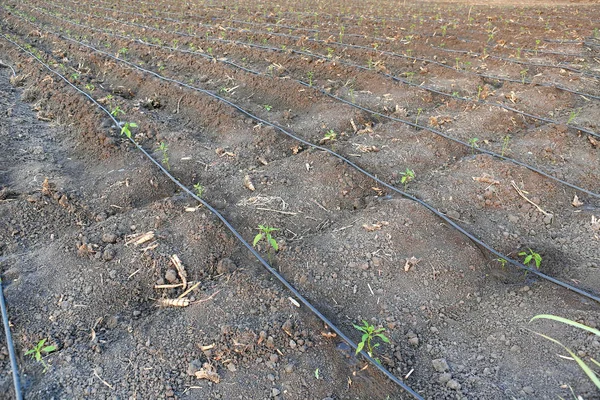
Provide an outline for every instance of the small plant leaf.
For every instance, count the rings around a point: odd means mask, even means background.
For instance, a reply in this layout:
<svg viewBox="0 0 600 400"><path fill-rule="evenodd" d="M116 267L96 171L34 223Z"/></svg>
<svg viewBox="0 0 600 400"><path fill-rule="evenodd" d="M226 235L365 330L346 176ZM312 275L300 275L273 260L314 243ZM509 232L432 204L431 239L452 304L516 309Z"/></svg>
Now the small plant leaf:
<svg viewBox="0 0 600 400"><path fill-rule="evenodd" d="M391 341L385 336L386 335L380 334L375 335L378 336L383 342L388 343Z"/></svg>
<svg viewBox="0 0 600 400"><path fill-rule="evenodd" d="M52 345L49 346L47 346L41 349L41 351L48 354L49 353L51 353L57 350L56 346Z"/></svg>
<svg viewBox="0 0 600 400"><path fill-rule="evenodd" d="M547 314L541 314L533 317L530 321L531 322L538 319L547 319L562 323L579 328L580 329L585 330L596 335L600 337L600 330L585 325L569 319L553 315Z"/></svg>
<svg viewBox="0 0 600 400"><path fill-rule="evenodd" d="M358 343L356 351L356 354L358 354L363 350L364 346L365 343L363 342L359 342L361 343Z"/></svg>
<svg viewBox="0 0 600 400"><path fill-rule="evenodd" d="M276 240L269 235L269 242L275 251L278 251L278 244Z"/></svg>
<svg viewBox="0 0 600 400"><path fill-rule="evenodd" d="M361 341L365 342L369 337L369 333L364 333L362 336Z"/></svg>
<svg viewBox="0 0 600 400"><path fill-rule="evenodd" d="M255 247L259 241L263 238L263 233L260 233L256 235L253 241L253 246Z"/></svg>

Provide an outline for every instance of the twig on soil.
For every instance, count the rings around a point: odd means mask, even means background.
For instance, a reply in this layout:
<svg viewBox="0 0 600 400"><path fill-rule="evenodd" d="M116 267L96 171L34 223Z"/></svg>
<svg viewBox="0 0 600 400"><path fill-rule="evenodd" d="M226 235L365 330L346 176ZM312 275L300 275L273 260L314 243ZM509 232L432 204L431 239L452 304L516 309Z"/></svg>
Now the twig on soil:
<svg viewBox="0 0 600 400"><path fill-rule="evenodd" d="M131 244L132 243L137 246L141 244L145 243L153 239L154 237L154 233L153 231L149 231L140 235L136 235L132 238L131 239L126 241L125 245Z"/></svg>
<svg viewBox="0 0 600 400"><path fill-rule="evenodd" d="M322 209L327 212L331 212L329 210L315 200L313 199L312 201L318 206Z"/></svg>
<svg viewBox="0 0 600 400"><path fill-rule="evenodd" d="M260 210L274 212L287 215L296 215L299 214L295 212L283 211L273 209L258 207L255 208L258 210Z"/></svg>
<svg viewBox="0 0 600 400"><path fill-rule="evenodd" d="M201 281L199 281L193 285L183 292L178 298L182 298L184 297L199 286L201 283Z"/></svg>
<svg viewBox="0 0 600 400"><path fill-rule="evenodd" d="M176 288L184 286L183 282L178 284L157 284L153 287L156 289L169 289ZM183 297L182 295L181 297Z"/></svg>
<svg viewBox="0 0 600 400"><path fill-rule="evenodd" d="M11 69L12 71L13 76L16 76L16 73L14 69L11 65L7 64L5 64L1 59L0 62L0 67L7 67Z"/></svg>
<svg viewBox="0 0 600 400"><path fill-rule="evenodd" d="M544 210L538 205L525 196L522 190L518 188L518 187L514 181L511 181L511 184L516 191L522 197L528 202L534 206L542 213L547 216L553 216L553 214L549 213Z"/></svg>
<svg viewBox="0 0 600 400"><path fill-rule="evenodd" d="M200 303L205 302L212 299L213 298L222 290L220 289L208 297L203 299L198 300L190 304L196 304Z"/></svg>
<svg viewBox="0 0 600 400"><path fill-rule="evenodd" d="M105 385L111 389L114 390L114 387L107 382L99 376L96 370L94 368L93 372L96 377Z"/></svg>
<svg viewBox="0 0 600 400"><path fill-rule="evenodd" d="M180 104L185 95L182 95L178 101L177 105L176 114L179 114L180 110Z"/></svg>
<svg viewBox="0 0 600 400"><path fill-rule="evenodd" d="M133 272L133 273L128 276L127 280L131 279L132 277L138 273L141 269L137 269L137 270Z"/></svg>

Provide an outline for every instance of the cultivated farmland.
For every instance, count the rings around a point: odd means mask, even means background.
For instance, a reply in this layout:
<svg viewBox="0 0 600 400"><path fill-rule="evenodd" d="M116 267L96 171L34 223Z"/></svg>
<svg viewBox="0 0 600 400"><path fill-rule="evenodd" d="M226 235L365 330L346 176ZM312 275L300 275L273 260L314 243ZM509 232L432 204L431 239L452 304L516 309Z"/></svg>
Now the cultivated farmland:
<svg viewBox="0 0 600 400"><path fill-rule="evenodd" d="M30 399L505 399L598 398L598 390L573 357L593 366L600 349L600 339L590 332L547 320L529 321L538 314L554 314L594 328L600 325L600 12L598 2L530 2L526 6L498 0L483 6L476 2L308 1L205 1L28 0L2 2L0 14L0 266L24 397ZM14 399L8 341L0 339L1 392ZM571 353L539 333L561 342Z"/></svg>

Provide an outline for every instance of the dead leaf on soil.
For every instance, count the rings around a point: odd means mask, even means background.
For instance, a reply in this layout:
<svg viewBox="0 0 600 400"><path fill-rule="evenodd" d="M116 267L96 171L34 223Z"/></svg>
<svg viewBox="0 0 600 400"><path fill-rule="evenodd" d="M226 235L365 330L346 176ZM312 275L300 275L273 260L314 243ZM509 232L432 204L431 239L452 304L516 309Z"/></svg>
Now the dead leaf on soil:
<svg viewBox="0 0 600 400"><path fill-rule="evenodd" d="M417 259L417 258L413 256L409 259L408 257L406 260L404 267L405 272L407 272L413 267L417 265L420 261L420 259Z"/></svg>
<svg viewBox="0 0 600 400"><path fill-rule="evenodd" d="M583 205L584 203L580 201L577 195L574 195L573 202L572 200L572 205L575 207L579 207Z"/></svg>
<svg viewBox="0 0 600 400"><path fill-rule="evenodd" d="M251 180L249 175L245 175L244 179L243 180L243 185L248 189L251 191L255 191L255 188Z"/></svg>
<svg viewBox="0 0 600 400"><path fill-rule="evenodd" d="M591 143L594 148L599 148L600 146L600 141L594 138L593 136L589 135L588 138L589 142Z"/></svg>
<svg viewBox="0 0 600 400"><path fill-rule="evenodd" d="M187 273L181 261L177 255L173 254L170 258L171 262L173 263L177 270L178 274L179 275L183 285L183 290L185 290L187 286Z"/></svg>
<svg viewBox="0 0 600 400"><path fill-rule="evenodd" d="M208 363L204 363L202 368L199 370L195 372L195 374L196 378L201 379L206 379L215 383L219 383L220 381L220 377L217 373L215 367Z"/></svg>
<svg viewBox="0 0 600 400"><path fill-rule="evenodd" d="M225 150L224 149L219 147L215 150L216 154L220 157L228 156L234 158L236 157L235 153L230 152Z"/></svg>
<svg viewBox="0 0 600 400"><path fill-rule="evenodd" d="M592 214L591 223L592 229L596 231L600 231L600 218L598 218L593 215Z"/></svg>
<svg viewBox="0 0 600 400"><path fill-rule="evenodd" d="M49 178L45 178L42 184L42 188L41 193L45 196L51 196L52 194L52 190L54 186L54 184L50 183L48 179Z"/></svg>
<svg viewBox="0 0 600 400"><path fill-rule="evenodd" d="M337 334L333 332L321 332L321 335L326 338L333 338L337 337Z"/></svg>
<svg viewBox="0 0 600 400"><path fill-rule="evenodd" d="M357 150L363 153L370 152L379 152L379 148L378 148L375 146L374 145L370 146L362 144L353 143L353 145L357 147Z"/></svg>
<svg viewBox="0 0 600 400"><path fill-rule="evenodd" d="M485 173L480 177L473 177L472 179L478 182L486 183L492 185L501 183L499 181L495 179L491 176Z"/></svg>
<svg viewBox="0 0 600 400"><path fill-rule="evenodd" d="M452 117L446 116L433 116L429 118L429 125L433 127L439 127L447 123L449 123L453 121Z"/></svg>
<svg viewBox="0 0 600 400"><path fill-rule="evenodd" d="M386 221L382 221L377 223L371 224L363 224L362 226L366 231L371 232L379 230L384 226L390 225L388 224L390 223Z"/></svg>

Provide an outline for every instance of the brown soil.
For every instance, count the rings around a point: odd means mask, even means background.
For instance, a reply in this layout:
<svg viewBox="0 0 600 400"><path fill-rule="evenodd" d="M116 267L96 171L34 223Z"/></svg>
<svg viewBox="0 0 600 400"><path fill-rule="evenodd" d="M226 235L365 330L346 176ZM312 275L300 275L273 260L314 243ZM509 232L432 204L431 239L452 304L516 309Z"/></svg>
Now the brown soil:
<svg viewBox="0 0 600 400"><path fill-rule="evenodd" d="M166 143L169 173L190 188L200 182L204 197L251 243L259 225L276 227L277 253L259 243L258 251L319 310L356 342L362 335L352 326L365 320L384 329L389 340L374 351L382 365L427 399L546 399L579 395L586 399L600 398L596 389L574 362L557 356L561 349L531 332L535 330L556 337L585 358L598 357L599 339L555 323L528 321L537 314L557 314L595 327L600 324L600 304L506 264L422 206L388 189L323 151L314 150L203 92L208 91L312 143L325 145L383 180L428 203L496 250L522 261L518 253L532 248L542 256L541 272L595 294L600 292L600 174L600 33L600 8L590 2L584 7L547 2L522 7L500 0L497 6L477 6L477 2L392 4L372 1L271 4L263 1L213 3L83 1L70 3L30 0L1 6L2 32L29 50L124 121L136 122L135 140L160 161L164 155L158 144ZM25 395L29 399L402 399L410 397L352 351L260 265L214 215L187 196L124 138L108 116L32 57L0 37L0 265ZM181 287L156 288L161 285L183 283L171 259L174 254L182 261L191 287L188 307L172 307L164 302L184 294ZM0 341L0 396L14 396L4 337ZM587 194L514 163L478 152L479 148L499 153L591 192ZM43 338L58 348L40 363L24 354ZM151 240L137 246L131 241L145 232L154 232ZM417 175L405 186L400 180L408 167ZM202 369L211 371L214 381L196 377ZM442 137L439 133L473 145L465 146ZM406 271L405 264L414 257L419 261ZM335 141L323 139L333 129Z"/></svg>

